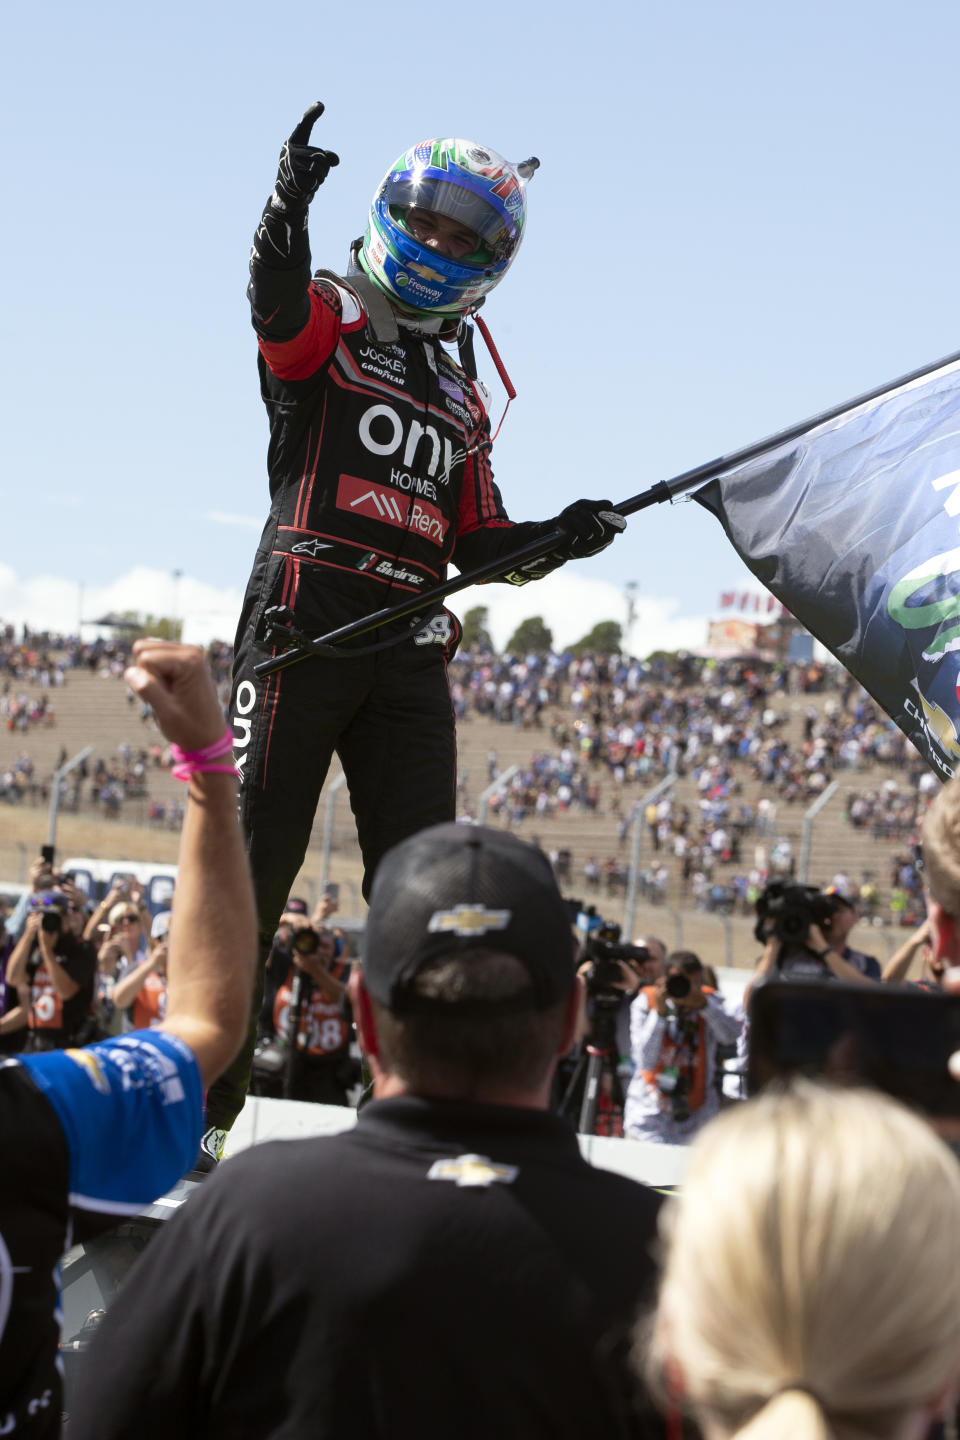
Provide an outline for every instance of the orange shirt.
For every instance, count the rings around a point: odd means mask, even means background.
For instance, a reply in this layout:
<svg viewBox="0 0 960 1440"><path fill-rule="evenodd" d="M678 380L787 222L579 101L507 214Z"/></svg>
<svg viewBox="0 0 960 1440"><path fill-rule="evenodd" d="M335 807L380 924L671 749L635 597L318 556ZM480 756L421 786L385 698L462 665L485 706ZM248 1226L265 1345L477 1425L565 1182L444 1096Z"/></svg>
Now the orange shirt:
<svg viewBox="0 0 960 1440"><path fill-rule="evenodd" d="M159 975L155 972L150 972L132 1005L132 1021L135 1029L144 1029L153 1027L165 1018L167 1001L167 984L165 976Z"/></svg>
<svg viewBox="0 0 960 1440"><path fill-rule="evenodd" d="M328 999L314 983L308 1000L301 1010L298 1040L298 1047L301 1053L317 1057L333 1054L346 1046L349 1038L349 1030L343 1016L341 1001ZM273 1017L276 1034L289 1044L289 1023L288 1018L292 995L292 985L295 971L292 965L286 978L278 988L274 1004ZM335 963L330 972L334 979L343 980L348 967Z"/></svg>

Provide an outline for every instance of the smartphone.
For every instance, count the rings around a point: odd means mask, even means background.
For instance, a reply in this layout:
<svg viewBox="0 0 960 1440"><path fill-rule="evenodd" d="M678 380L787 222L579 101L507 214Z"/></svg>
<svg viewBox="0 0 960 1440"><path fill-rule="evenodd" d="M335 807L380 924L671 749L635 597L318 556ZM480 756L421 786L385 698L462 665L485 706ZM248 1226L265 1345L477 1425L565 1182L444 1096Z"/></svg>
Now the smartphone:
<svg viewBox="0 0 960 1440"><path fill-rule="evenodd" d="M43 844L40 848L40 854L41 858L47 865L52 866L54 862L55 848L52 844Z"/></svg>
<svg viewBox="0 0 960 1440"><path fill-rule="evenodd" d="M325 895L331 900L337 902L339 901L340 888L338 883L328 883L325 889Z"/></svg>
<svg viewBox="0 0 960 1440"><path fill-rule="evenodd" d="M751 997L747 1081L748 1094L755 1094L772 1081L800 1074L843 1084L867 1084L935 1116L960 1116L960 1083L953 1080L947 1068L949 1056L960 1049L960 997L906 985L861 985L832 982L774 980L756 986Z"/></svg>

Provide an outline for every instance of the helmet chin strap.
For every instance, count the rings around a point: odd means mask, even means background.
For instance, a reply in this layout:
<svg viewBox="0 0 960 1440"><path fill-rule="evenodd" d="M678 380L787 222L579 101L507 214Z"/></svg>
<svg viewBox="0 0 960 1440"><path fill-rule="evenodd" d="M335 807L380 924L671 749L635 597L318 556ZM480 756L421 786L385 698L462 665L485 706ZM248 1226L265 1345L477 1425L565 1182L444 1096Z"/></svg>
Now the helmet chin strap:
<svg viewBox="0 0 960 1440"><path fill-rule="evenodd" d="M408 313L393 303L361 266L359 256L362 240L357 240L351 245L346 278L364 300L374 338L384 342L397 339L397 325L424 335L436 335L442 340L449 342L456 340L462 367L472 381L477 379L472 326L468 322L468 317L473 319L483 338L508 397L504 410L490 443L498 436L510 404L516 397L516 391L486 324L477 313L484 301L484 296L461 315L435 314L425 311ZM328 272L318 272L334 279L339 278Z"/></svg>
<svg viewBox="0 0 960 1440"><path fill-rule="evenodd" d="M406 308L396 302L364 269L359 258L363 240L358 239L351 245L346 278L370 303L368 307L369 318L373 323L375 338L382 340L395 340L397 323L420 334L436 334L445 339L455 340L461 317L457 314L440 314ZM389 310L389 319L384 313L384 306Z"/></svg>

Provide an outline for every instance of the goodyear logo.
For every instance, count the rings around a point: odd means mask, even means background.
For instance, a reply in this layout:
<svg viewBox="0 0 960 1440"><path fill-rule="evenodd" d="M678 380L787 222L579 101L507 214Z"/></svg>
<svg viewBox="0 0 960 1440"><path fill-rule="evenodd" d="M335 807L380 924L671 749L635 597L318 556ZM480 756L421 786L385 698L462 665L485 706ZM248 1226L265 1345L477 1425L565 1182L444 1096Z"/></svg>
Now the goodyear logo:
<svg viewBox="0 0 960 1440"><path fill-rule="evenodd" d="M466 937L483 935L493 931L501 931L507 928L511 918L512 912L508 910L488 910L485 906L461 904L451 910L437 911L431 917L427 928L430 933L450 933Z"/></svg>
<svg viewBox="0 0 960 1440"><path fill-rule="evenodd" d="M518 1167L495 1162L488 1157L475 1154L468 1154L459 1157L435 1161L426 1177L431 1180L441 1180L455 1183L459 1187L488 1187L494 1184L512 1184L519 1173Z"/></svg>

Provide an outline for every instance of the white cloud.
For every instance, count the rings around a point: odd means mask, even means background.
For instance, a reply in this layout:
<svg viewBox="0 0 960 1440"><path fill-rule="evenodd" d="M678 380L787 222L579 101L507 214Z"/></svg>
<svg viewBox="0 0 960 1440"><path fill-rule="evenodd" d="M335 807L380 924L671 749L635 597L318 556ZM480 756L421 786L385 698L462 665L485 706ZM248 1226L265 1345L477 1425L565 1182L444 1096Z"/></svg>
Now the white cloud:
<svg viewBox="0 0 960 1440"><path fill-rule="evenodd" d="M521 620L540 615L553 633L555 644L560 648L576 642L600 621L615 620L625 627L627 618L627 597L624 589L607 581L591 578L566 567L541 580L522 587L494 584L470 587L450 598L449 606L461 617L477 604L488 608L490 632L497 648L503 647ZM634 617L628 648L640 658L655 650L699 649L707 642L707 616L678 617L679 599L636 594L634 601Z"/></svg>
<svg viewBox="0 0 960 1440"><path fill-rule="evenodd" d="M66 633L76 633L79 619L88 622L106 613L130 610L162 616L176 615L184 622L184 638L193 643L206 643L213 639L232 639L241 605L242 591L231 587L220 588L185 574L176 579L171 571L138 567L106 584L81 586L53 574L21 579L11 567L0 564L0 621Z"/></svg>
<svg viewBox="0 0 960 1440"><path fill-rule="evenodd" d="M0 622L75 634L80 616L86 623L106 613L129 611L182 618L185 640L202 644L214 639L233 640L243 592L233 587L219 588L185 573L176 579L172 571L137 567L105 584L82 586L50 574L21 579L11 567L0 564ZM539 614L549 627L559 648L575 642L602 620L616 620L625 626L627 611L626 593L615 584L581 575L568 567L524 588L504 585L473 586L451 598L450 607L461 617L476 604L488 607L490 632L499 648L504 646L521 620ZM707 616L678 618L679 599L636 595L630 650L641 657L656 649L696 649L707 642Z"/></svg>

